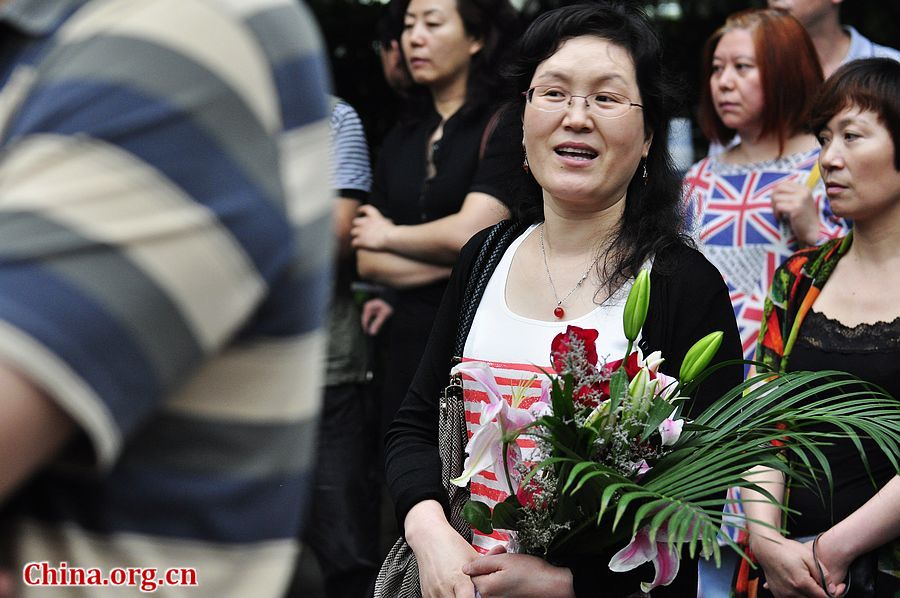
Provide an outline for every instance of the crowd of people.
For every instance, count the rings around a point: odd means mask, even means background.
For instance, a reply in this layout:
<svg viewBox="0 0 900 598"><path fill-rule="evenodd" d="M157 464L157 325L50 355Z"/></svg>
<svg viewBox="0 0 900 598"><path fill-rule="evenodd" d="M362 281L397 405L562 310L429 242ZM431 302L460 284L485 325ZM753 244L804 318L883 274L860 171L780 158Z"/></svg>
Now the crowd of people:
<svg viewBox="0 0 900 598"><path fill-rule="evenodd" d="M717 330L723 333L715 370L683 408L696 415L755 370L739 360L756 360L775 372L843 370L900 395L900 56L841 23L837 0L783 0L733 14L710 36L703 51L698 126L710 143L709 153L680 177L668 152L677 89L662 65L663 45L649 18L632 3L614 0L574 4L540 14L524 29L509 0L391 0L379 34L385 78L396 93L400 116L375 153L355 109L331 93L323 45L312 14L294 0L0 0L0 453L0 596L113 595L124 585L174 596L304 596L294 573L301 543L317 557L328 598L630 596L653 572L612 573L608 555L555 562L514 552L504 537L473 530L460 513L469 495L493 506L507 497L498 472L486 469L465 490L449 488L447 466L458 476L483 405L469 393L446 401L450 368L461 360L491 363L513 387L552 367L547 347L568 325L599 330L598 354L623 355L625 300L642 268L650 271L649 311L637 344L645 355L662 351L660 372L675 377L693 341ZM653 597L895 596L900 588L900 484L895 463L870 440L842 440L822 449L832 467L831 493L824 497L769 468L751 471L761 490L729 491L748 522L727 530L759 568L726 569L686 556L676 577ZM387 486L401 539L385 558L379 543L381 487ZM133 572L131 579L75 583L67 568ZM864 559L875 574L865 590L853 573ZM407 571L399 578L388 571L402 559Z"/></svg>

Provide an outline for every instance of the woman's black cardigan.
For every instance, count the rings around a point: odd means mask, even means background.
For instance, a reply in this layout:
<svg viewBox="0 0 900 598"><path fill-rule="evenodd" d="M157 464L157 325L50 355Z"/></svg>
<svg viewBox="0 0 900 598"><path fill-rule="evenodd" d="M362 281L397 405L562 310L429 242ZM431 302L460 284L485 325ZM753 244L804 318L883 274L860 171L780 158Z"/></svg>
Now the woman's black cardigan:
<svg viewBox="0 0 900 598"><path fill-rule="evenodd" d="M438 397L448 382L457 330L458 315L465 304L465 289L476 257L490 229L486 229L473 237L462 249L436 317L427 346L412 384L385 438L386 478L401 529L407 513L415 504L428 499L436 500L448 510L448 502L440 480L441 464L437 448ZM684 355L695 342L712 331L724 331L724 340L714 361L740 359L742 355L740 340L727 288L718 270L697 250L680 243L671 245L656 257L651 274L651 287L648 317L642 330L641 347L645 354L660 349L665 360L660 370L671 376L677 376ZM629 586L629 592L637 589L637 581L651 581L653 574L641 568L638 576L609 573L605 563L594 562L585 567L574 567L577 596L627 596L610 591L610 584ZM742 380L742 365L721 369L702 384L695 396L691 410L698 413ZM673 586L653 591L654 596L686 596L685 591L696 586L696 567L683 560L682 570Z"/></svg>

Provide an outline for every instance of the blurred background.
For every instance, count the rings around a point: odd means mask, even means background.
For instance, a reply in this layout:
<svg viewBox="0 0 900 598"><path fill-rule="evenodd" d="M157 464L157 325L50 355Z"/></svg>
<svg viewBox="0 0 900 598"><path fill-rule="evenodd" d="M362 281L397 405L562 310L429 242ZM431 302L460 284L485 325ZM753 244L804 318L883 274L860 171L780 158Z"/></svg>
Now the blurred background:
<svg viewBox="0 0 900 598"><path fill-rule="evenodd" d="M328 45L336 93L355 107L363 121L372 151L374 164L382 138L395 120L398 102L384 81L378 55L377 33L379 20L386 11L387 0L307 0L317 18ZM698 99L700 55L704 41L732 13L745 8L765 6L765 1L727 0L636 1L656 22L665 44L665 60L671 74L683 85L684 101L681 117L692 117ZM842 5L842 23L855 27L874 42L894 47L900 46L900 1L845 0ZM569 0L512 0L512 4L519 10L525 25L543 11L576 2ZM696 156L705 155L706 142L694 125L692 133Z"/></svg>

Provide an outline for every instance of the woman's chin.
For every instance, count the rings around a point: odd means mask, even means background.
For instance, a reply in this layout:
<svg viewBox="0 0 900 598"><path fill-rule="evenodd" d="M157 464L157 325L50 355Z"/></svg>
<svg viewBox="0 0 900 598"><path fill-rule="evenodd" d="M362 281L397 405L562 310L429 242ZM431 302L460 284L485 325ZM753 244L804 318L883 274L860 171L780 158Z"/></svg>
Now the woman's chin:
<svg viewBox="0 0 900 598"><path fill-rule="evenodd" d="M556 211L586 214L598 214L607 210L616 205L619 201L614 194L610 195L598 193L596 188L578 189L557 189L555 193L546 189L544 193L545 203L550 204Z"/></svg>

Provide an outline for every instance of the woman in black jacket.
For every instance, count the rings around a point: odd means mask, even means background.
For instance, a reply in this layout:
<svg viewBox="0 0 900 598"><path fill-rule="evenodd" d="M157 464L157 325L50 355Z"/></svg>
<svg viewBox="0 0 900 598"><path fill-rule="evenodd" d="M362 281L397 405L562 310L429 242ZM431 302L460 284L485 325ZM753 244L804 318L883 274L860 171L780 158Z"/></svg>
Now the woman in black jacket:
<svg viewBox="0 0 900 598"><path fill-rule="evenodd" d="M517 15L507 0L404 0L396 7L404 15L400 44L414 86L410 90L408 114L390 130L379 152L369 204L360 208L351 230L360 277L393 289L393 314L387 340L388 358L382 404L382 436L393 417L415 373L453 264L463 244L476 232L509 216L506 180L522 175L514 154L518 146L516 122L511 131L494 117L499 100L497 66L517 23Z"/></svg>
<svg viewBox="0 0 900 598"><path fill-rule="evenodd" d="M504 370L505 385L532 373L534 366L549 368L550 341L570 324L599 330L598 353L615 359L627 349L621 319L624 300L638 271L651 267L650 311L638 344L646 353L660 349L667 360L661 370L675 376L689 345L711 331L722 330L726 335L718 359L740 358L739 339L725 284L716 269L690 246L681 232L680 188L666 149L666 126L671 105L660 71L659 41L643 14L625 5L581 5L554 10L539 17L522 38L512 76L522 94L523 162L541 188L531 207L515 223L502 223L472 239L460 255L418 372L387 438L387 478L405 534L418 562L422 592L426 596L472 597L477 589L484 596L627 596L653 575L645 570L613 575L602 561L551 564L536 557L506 553L497 538L476 533L470 543L448 523L453 516L441 480L441 464L437 449L438 399L455 356L491 362L492 367ZM721 371L703 385L689 409L701 409L741 379L740 366ZM685 564L673 585L653 595L687 596L696 588L695 568ZM493 485L491 474L471 481L472 494L502 500L502 486ZM468 395L465 408L474 415L480 407ZM482 246L489 236L492 259L483 257ZM456 341L459 320L464 321L460 341ZM469 329L466 314L475 309Z"/></svg>

